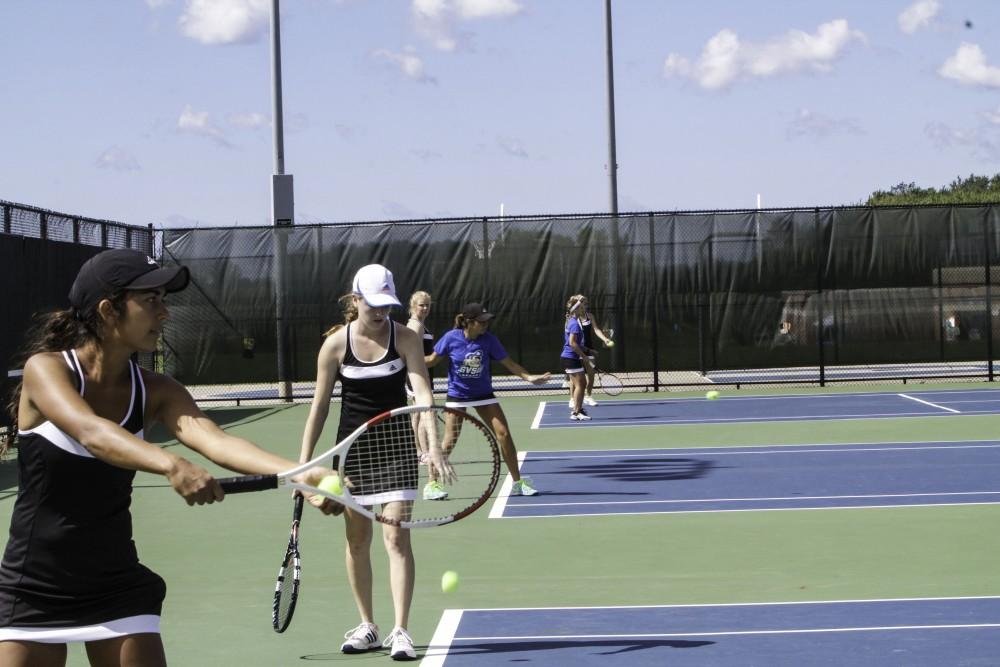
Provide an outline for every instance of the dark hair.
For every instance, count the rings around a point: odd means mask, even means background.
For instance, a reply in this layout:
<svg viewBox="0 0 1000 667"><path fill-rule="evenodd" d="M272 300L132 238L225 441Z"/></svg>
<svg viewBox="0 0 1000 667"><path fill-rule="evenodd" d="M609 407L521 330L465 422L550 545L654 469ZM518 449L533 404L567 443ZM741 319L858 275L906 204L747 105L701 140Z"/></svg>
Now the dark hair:
<svg viewBox="0 0 1000 667"><path fill-rule="evenodd" d="M469 323L464 314L460 313L455 316L453 328L458 329L466 329Z"/></svg>
<svg viewBox="0 0 1000 667"><path fill-rule="evenodd" d="M39 353L60 351L77 348L89 342L102 340L102 320L96 308L91 308L82 313L74 309L62 310L35 315L34 322L28 333L18 361L18 366L22 368L29 358ZM23 378L15 386L6 407L12 423L5 437L0 438L0 455L4 454L12 443L17 433L18 409L23 382ZM105 298L111 301L116 313L124 315L126 290L117 290Z"/></svg>

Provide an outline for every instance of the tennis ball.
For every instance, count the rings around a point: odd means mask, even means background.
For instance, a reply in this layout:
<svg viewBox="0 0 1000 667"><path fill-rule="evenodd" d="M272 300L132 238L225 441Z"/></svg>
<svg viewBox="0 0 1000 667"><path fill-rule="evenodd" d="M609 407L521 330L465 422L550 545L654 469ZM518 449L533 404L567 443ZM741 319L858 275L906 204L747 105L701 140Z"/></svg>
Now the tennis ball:
<svg viewBox="0 0 1000 667"><path fill-rule="evenodd" d="M338 475L330 475L323 478L319 483L318 488L323 491L337 495L343 495L343 487Z"/></svg>
<svg viewBox="0 0 1000 667"><path fill-rule="evenodd" d="M716 390L709 390L705 395L706 399L711 400L715 400L719 398L720 392Z"/></svg>
<svg viewBox="0 0 1000 667"><path fill-rule="evenodd" d="M449 570L443 573L441 581L441 587L443 592L447 593L451 593L456 591L458 587L458 574L454 571Z"/></svg>
<svg viewBox="0 0 1000 667"><path fill-rule="evenodd" d="M615 346L615 342L612 340L608 340L606 344L606 347L611 348Z"/></svg>

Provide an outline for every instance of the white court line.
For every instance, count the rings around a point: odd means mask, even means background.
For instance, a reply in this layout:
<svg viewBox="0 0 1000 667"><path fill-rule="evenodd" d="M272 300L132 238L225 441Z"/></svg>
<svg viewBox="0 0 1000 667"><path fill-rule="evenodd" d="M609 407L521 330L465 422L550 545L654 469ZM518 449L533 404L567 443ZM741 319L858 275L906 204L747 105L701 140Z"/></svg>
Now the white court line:
<svg viewBox="0 0 1000 667"><path fill-rule="evenodd" d="M489 514L489 518L505 518L504 514L513 485L513 480L510 474L505 474L503 482ZM518 452L518 469L520 470L523 464L527 452Z"/></svg>
<svg viewBox="0 0 1000 667"><path fill-rule="evenodd" d="M899 393L898 396L911 400L936 408L944 410L954 413L962 414L959 410L951 408L920 399L907 394Z"/></svg>
<svg viewBox="0 0 1000 667"><path fill-rule="evenodd" d="M598 456L605 456L604 454L594 454L595 451L610 452L607 456L611 456L619 452L637 452L636 456L647 455L653 452L667 452L706 453L706 450L720 450L744 448L748 450L764 450L769 447L775 447L775 452L780 452L781 448L794 447L837 447L874 446L883 445L890 449L889 445L926 445L932 447L939 445L950 445L967 444L972 447L978 446L970 443L989 443L989 446L1000 446L1000 441L992 439L958 439L952 440L917 441L901 441L805 443L769 444L721 445L711 444L704 447L691 450L676 450L660 447L647 449L641 448L600 449L547 451L543 452L535 451L530 453L534 459L540 454L552 454L552 458L564 458L568 455L585 457L589 455ZM542 455L540 458L549 458Z"/></svg>
<svg viewBox="0 0 1000 667"><path fill-rule="evenodd" d="M632 512L574 513L560 514L532 515L507 515L502 518L509 520L547 519L558 518L600 517L609 516L648 516L666 514L675 515L699 513L733 513L801 511L817 511L840 510L914 508L931 507L945 507L991 505L999 505L999 501L985 501L979 502L908 503L900 504L866 505L843 505L826 507L822 506L733 509L648 511ZM530 506L526 504L520 507Z"/></svg>
<svg viewBox="0 0 1000 667"><path fill-rule="evenodd" d="M521 641L531 640L536 641L542 640L627 639L675 638L694 637L772 635L822 633L864 632L875 632L909 630L1000 628L1000 623L984 623L982 624L959 624L892 626L853 627L843 628L807 628L797 629L730 631L676 633L630 634L557 635L528 635L506 636L462 637L454 638L458 641L516 640Z"/></svg>
<svg viewBox="0 0 1000 667"><path fill-rule="evenodd" d="M448 649L453 643L458 626L462 616L463 610L445 609L430 642L429 649L439 649L433 653L429 651L425 653L420 667L442 667L448 654Z"/></svg>
<svg viewBox="0 0 1000 667"><path fill-rule="evenodd" d="M645 500L633 501L593 501L546 503L530 502L518 507L564 507L593 505L608 506L698 503L710 503L714 502L727 503L796 500L811 500L873 498L906 498L952 496L987 495L1000 495L1000 491L977 491L973 492L940 492L887 494L841 495L817 496L767 497L734 498L680 499Z"/></svg>
<svg viewBox="0 0 1000 667"><path fill-rule="evenodd" d="M665 419L651 418L632 420L616 420L612 422L594 421L584 423L586 428L613 428L625 426L703 425L726 423L757 423L816 420L821 421L847 421L873 419L900 418L912 417L931 418L950 417L950 414L918 412L897 412L895 413L877 413L857 415L818 415L751 417L688 419ZM972 416L984 414L992 415L997 414L994 410L963 411L960 416ZM567 424L547 425L545 429L568 428L581 428L580 422Z"/></svg>
<svg viewBox="0 0 1000 667"><path fill-rule="evenodd" d="M741 393L747 390L734 390L730 392L723 391L719 400L733 401L776 400L784 401L802 399L829 398L849 398L888 397L895 396L896 392L856 392L797 394L734 395L737 391ZM665 398L646 398L619 400L608 403L615 405L630 404L704 402L704 397L669 397ZM1000 393L1000 389L965 389L963 390L932 390L911 392L917 395L924 395L945 396L993 394Z"/></svg>
<svg viewBox="0 0 1000 667"><path fill-rule="evenodd" d="M641 605L577 606L529 607L473 608L466 608L464 612L544 611L602 610L643 609L669 609L766 606L816 605L872 603L973 601L982 600L1000 600L1000 596L991 595L981 596L956 596L934 597L846 599L756 602L667 604Z"/></svg>
<svg viewBox="0 0 1000 667"><path fill-rule="evenodd" d="M542 419L545 408L547 402L541 401L538 406L536 413L530 427L532 429L538 429Z"/></svg>
<svg viewBox="0 0 1000 667"><path fill-rule="evenodd" d="M861 446L845 449L791 449L794 445L787 445L785 449L765 450L771 445L761 445L762 451L717 451L714 446L699 450L668 450L656 449L634 454L620 454L616 453L596 454L590 452L579 454L570 451L557 453L553 452L551 456L540 455L536 452L532 453L532 461L570 459L566 454L572 453L572 459L599 458L645 458L661 456L665 458L680 456L701 456L764 455L794 453L849 453L879 451L910 451L935 450L944 452L961 449L993 449L1000 448L1000 444L984 444L986 445L912 446L886 447L869 447ZM830 447L839 445L817 445L814 447ZM623 451L638 451L629 449Z"/></svg>

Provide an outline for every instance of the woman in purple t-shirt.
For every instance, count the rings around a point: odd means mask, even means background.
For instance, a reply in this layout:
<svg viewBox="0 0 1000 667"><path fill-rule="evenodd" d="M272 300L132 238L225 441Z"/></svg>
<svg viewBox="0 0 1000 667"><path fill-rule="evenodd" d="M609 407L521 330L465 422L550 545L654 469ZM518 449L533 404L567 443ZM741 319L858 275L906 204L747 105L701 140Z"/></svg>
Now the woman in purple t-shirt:
<svg viewBox="0 0 1000 667"><path fill-rule="evenodd" d="M503 457L514 482L511 494L532 496L537 493L528 479L520 477L516 450L505 414L492 389L491 362L497 361L513 374L532 384L543 384L550 378L550 374L532 375L508 356L498 338L488 330L489 322L494 316L477 303L468 303L455 318L455 327L438 340L432 353L426 357L427 366L431 367L444 358L450 360L446 406L462 410L473 407L494 432L500 445ZM425 499L445 499L447 495L436 481L431 481L424 490ZM449 431L455 426L447 424Z"/></svg>

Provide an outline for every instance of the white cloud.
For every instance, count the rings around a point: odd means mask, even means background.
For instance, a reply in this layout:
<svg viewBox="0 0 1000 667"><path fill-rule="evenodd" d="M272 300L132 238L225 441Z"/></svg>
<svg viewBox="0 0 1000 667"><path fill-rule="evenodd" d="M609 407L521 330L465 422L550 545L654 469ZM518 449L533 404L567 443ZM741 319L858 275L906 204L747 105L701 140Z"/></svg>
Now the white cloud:
<svg viewBox="0 0 1000 667"><path fill-rule="evenodd" d="M94 164L99 168L123 172L130 171L137 171L141 169L136 159L130 154L124 150L116 146L112 146L103 151Z"/></svg>
<svg viewBox="0 0 1000 667"><path fill-rule="evenodd" d="M911 34L920 29L929 27L932 19L936 16L940 8L939 0L916 0L898 15L897 22L900 30L905 33Z"/></svg>
<svg viewBox="0 0 1000 667"><path fill-rule="evenodd" d="M417 31L437 49L443 51L453 51L457 49L461 38L456 32L456 23L463 21L506 18L516 15L523 11L523 7L518 0L412 0L411 8Z"/></svg>
<svg viewBox="0 0 1000 667"><path fill-rule="evenodd" d="M400 71L406 77L422 83L437 83L434 78L426 74L423 60L415 54L409 51L401 53L395 52L385 49L378 49L371 54L375 59L389 64Z"/></svg>
<svg viewBox="0 0 1000 667"><path fill-rule="evenodd" d="M523 8L517 0L454 0L455 10L462 19L473 19L506 17L515 15L521 12Z"/></svg>
<svg viewBox="0 0 1000 667"><path fill-rule="evenodd" d="M210 138L219 145L226 147L232 147L222 130L215 125L211 120L209 112L205 111L194 111L191 106L186 105L177 121L177 129L182 132Z"/></svg>
<svg viewBox="0 0 1000 667"><path fill-rule="evenodd" d="M270 119L268 116L258 112L251 112L249 113L230 113L226 115L227 122L232 126L244 129L258 129L270 125Z"/></svg>
<svg viewBox="0 0 1000 667"><path fill-rule="evenodd" d="M179 20L179 24L183 34L204 44L229 44L254 42L269 29L270 19L270 3L266 0L188 0L184 10Z"/></svg>
<svg viewBox="0 0 1000 667"><path fill-rule="evenodd" d="M781 36L762 43L742 42L733 30L723 29L708 41L697 61L693 62L678 54L670 53L664 63L664 77L691 78L702 88L713 90L725 88L742 78L762 78L805 70L829 71L833 63L853 41L865 41L864 34L850 28L846 19L837 19L820 25L813 34L797 30L791 30Z"/></svg>
<svg viewBox="0 0 1000 667"><path fill-rule="evenodd" d="M987 111L982 113L983 117L989 125L1000 125L1000 106L996 109L991 111Z"/></svg>
<svg viewBox="0 0 1000 667"><path fill-rule="evenodd" d="M986 61L986 57L981 48L976 44L962 42L955 54L947 59L938 70L938 74L944 78L954 80L963 85L993 87L1000 87L1000 68L989 65Z"/></svg>
<svg viewBox="0 0 1000 667"><path fill-rule="evenodd" d="M861 135L866 134L857 121L851 118L837 118L803 108L798 110L795 117L788 126L786 132L787 136L792 137L810 136L820 138L824 138L836 135Z"/></svg>
<svg viewBox="0 0 1000 667"><path fill-rule="evenodd" d="M973 129L964 130L951 127L943 123L938 122L928 124L925 128L925 133L935 146L940 149L955 147L960 147L969 149L972 156L978 159L991 162L995 162L1000 159L1000 145L994 140L992 128L988 128L984 131Z"/></svg>

